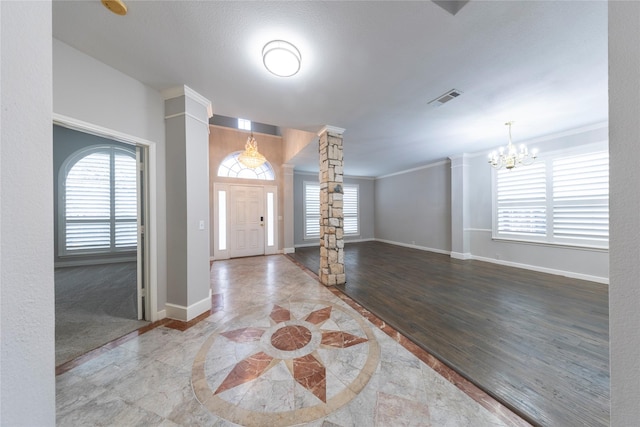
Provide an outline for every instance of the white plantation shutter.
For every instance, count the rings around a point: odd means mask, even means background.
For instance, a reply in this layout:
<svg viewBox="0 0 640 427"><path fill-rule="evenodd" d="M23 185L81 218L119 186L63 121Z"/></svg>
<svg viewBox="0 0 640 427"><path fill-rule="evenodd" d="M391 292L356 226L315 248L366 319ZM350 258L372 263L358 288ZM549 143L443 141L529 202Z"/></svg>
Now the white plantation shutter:
<svg viewBox="0 0 640 427"><path fill-rule="evenodd" d="M546 172L544 163L536 163L530 166L508 170L502 169L497 172L497 234L512 234L524 236L546 236Z"/></svg>
<svg viewBox="0 0 640 427"><path fill-rule="evenodd" d="M609 199L609 164L607 149L595 150L591 147L591 152L571 155L561 154L539 160L531 166L519 167L509 170L496 170L495 190L494 194L496 207L494 219L494 237L519 240L604 248L608 247L609 227L608 203Z"/></svg>
<svg viewBox="0 0 640 427"><path fill-rule="evenodd" d="M304 238L306 239L319 238L320 234L320 188L319 184L304 182Z"/></svg>
<svg viewBox="0 0 640 427"><path fill-rule="evenodd" d="M553 227L554 237L563 240L585 241L594 244L606 244L608 240L609 220L608 207L609 181L608 152L600 152L583 155L560 158L553 161Z"/></svg>
<svg viewBox="0 0 640 427"><path fill-rule="evenodd" d="M78 156L72 156L64 182L62 203L64 215L62 230L64 244L61 251L62 254L109 252L119 249L130 250L135 249L137 242L137 216L136 161L133 153L112 147L103 146L81 152Z"/></svg>
<svg viewBox="0 0 640 427"><path fill-rule="evenodd" d="M135 158L123 153L116 152L114 160L114 209L115 231L115 248L131 248L136 246L137 240L137 202L136 175L137 171Z"/></svg>
<svg viewBox="0 0 640 427"><path fill-rule="evenodd" d="M344 228L344 235L355 235L359 234L358 207L358 186L344 185L343 202Z"/></svg>
<svg viewBox="0 0 640 427"><path fill-rule="evenodd" d="M110 248L110 226L109 222L110 214L110 154L106 152L95 152L84 157L75 163L67 175L65 183L66 251L86 250L102 250Z"/></svg>

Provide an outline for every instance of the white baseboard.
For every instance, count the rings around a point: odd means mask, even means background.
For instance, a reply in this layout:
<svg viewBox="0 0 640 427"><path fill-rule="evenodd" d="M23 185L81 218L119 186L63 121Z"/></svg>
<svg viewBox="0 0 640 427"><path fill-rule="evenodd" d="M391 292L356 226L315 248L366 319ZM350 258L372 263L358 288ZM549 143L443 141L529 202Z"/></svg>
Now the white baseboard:
<svg viewBox="0 0 640 427"><path fill-rule="evenodd" d="M451 252L449 251L433 248L426 247L413 244L409 244L382 239L371 239L373 240L394 245L411 248L426 251L438 253L447 255L451 255Z"/></svg>
<svg viewBox="0 0 640 427"><path fill-rule="evenodd" d="M165 304L166 310L166 317L187 322L211 309L211 290L208 297L187 307L169 303Z"/></svg>
<svg viewBox="0 0 640 427"><path fill-rule="evenodd" d="M345 238L344 242L347 243L354 243L365 242L374 241L377 239L373 238L369 238L353 239L349 239Z"/></svg>
<svg viewBox="0 0 640 427"><path fill-rule="evenodd" d="M295 253L295 247L293 248L285 248L283 249L283 253L286 254Z"/></svg>
<svg viewBox="0 0 640 427"><path fill-rule="evenodd" d="M160 310L156 312L156 317L155 321L159 321L162 320L167 317L167 315L166 310Z"/></svg>
<svg viewBox="0 0 640 427"><path fill-rule="evenodd" d="M465 253L453 252L453 250L450 254L451 258L463 260L468 260L473 258L471 257L473 257L471 253Z"/></svg>
<svg viewBox="0 0 640 427"><path fill-rule="evenodd" d="M557 275L583 280L606 284L609 284L609 278L589 275L556 269L548 268L508 261L500 260L484 257L476 256L472 256L471 259L486 262L513 267Z"/></svg>
<svg viewBox="0 0 640 427"><path fill-rule="evenodd" d="M294 250L295 252L295 248L312 247L318 247L320 244L319 239L318 241L314 241L314 243L310 243L298 244L295 245Z"/></svg>

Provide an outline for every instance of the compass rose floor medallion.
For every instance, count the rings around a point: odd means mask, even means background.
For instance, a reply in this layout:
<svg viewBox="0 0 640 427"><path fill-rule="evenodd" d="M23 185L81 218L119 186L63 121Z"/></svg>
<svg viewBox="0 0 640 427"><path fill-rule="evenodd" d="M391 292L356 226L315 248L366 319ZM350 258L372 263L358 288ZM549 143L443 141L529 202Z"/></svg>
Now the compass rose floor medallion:
<svg viewBox="0 0 640 427"><path fill-rule="evenodd" d="M269 304L240 315L227 322L206 340L196 356L192 370L193 387L197 398L209 411L232 422L249 426L282 426L313 421L326 416L351 401L367 384L378 366L380 354L378 342L362 317L345 308L325 300L306 300Z"/></svg>

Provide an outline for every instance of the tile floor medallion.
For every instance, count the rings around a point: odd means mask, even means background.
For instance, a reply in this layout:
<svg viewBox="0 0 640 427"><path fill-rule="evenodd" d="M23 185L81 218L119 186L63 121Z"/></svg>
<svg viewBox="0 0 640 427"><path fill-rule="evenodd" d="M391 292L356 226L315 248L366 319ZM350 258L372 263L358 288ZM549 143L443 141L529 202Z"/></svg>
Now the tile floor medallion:
<svg viewBox="0 0 640 427"><path fill-rule="evenodd" d="M268 427L300 425L315 427L352 426L491 427L526 426L511 413L484 395L473 396L452 383L447 373L435 370L398 342L387 326L372 318L337 291L326 288L284 255L246 258L214 262L211 269L212 311L196 321L180 325L167 321L140 335L131 337L59 372L56 378L56 423L58 427L73 426L251 426Z"/></svg>
<svg viewBox="0 0 640 427"><path fill-rule="evenodd" d="M325 300L304 300L268 305L239 316L228 322L217 332L208 338L196 356L192 371L194 390L199 401L211 412L241 425L282 426L312 421L324 417L352 400L368 382L375 371L379 361L379 347L372 331L356 313Z"/></svg>

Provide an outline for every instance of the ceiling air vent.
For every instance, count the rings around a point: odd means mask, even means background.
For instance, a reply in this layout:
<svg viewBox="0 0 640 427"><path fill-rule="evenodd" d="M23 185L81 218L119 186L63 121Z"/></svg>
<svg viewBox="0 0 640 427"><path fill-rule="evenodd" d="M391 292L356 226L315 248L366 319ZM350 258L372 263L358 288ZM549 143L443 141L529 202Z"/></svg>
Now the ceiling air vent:
<svg viewBox="0 0 640 427"><path fill-rule="evenodd" d="M458 90L454 89L451 90L433 100L428 103L429 104L433 106L439 106L448 102L454 99L462 94L462 92Z"/></svg>

